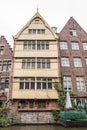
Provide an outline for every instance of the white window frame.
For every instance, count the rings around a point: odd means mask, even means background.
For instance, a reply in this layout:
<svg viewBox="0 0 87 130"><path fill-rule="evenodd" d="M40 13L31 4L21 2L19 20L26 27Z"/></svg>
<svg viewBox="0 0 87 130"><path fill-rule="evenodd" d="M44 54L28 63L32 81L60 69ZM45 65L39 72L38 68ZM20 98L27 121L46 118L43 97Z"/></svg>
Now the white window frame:
<svg viewBox="0 0 87 130"><path fill-rule="evenodd" d="M72 81L71 76L64 76L63 79L63 86L64 90L68 91L72 91Z"/></svg>
<svg viewBox="0 0 87 130"><path fill-rule="evenodd" d="M63 57L61 59L61 63L62 67L70 67L69 58Z"/></svg>
<svg viewBox="0 0 87 130"><path fill-rule="evenodd" d="M82 45L83 43L83 50L86 51L87 49L87 42L83 42Z"/></svg>
<svg viewBox="0 0 87 130"><path fill-rule="evenodd" d="M70 30L70 35L73 36L77 36L77 33L75 29L70 29L69 32Z"/></svg>
<svg viewBox="0 0 87 130"><path fill-rule="evenodd" d="M82 67L82 65L81 58L73 58L74 63L74 67Z"/></svg>
<svg viewBox="0 0 87 130"><path fill-rule="evenodd" d="M87 58L85 58L86 66L87 64Z"/></svg>
<svg viewBox="0 0 87 130"><path fill-rule="evenodd" d="M84 82L84 77L76 77L76 82L77 90L80 92L85 92L86 91L85 80Z"/></svg>
<svg viewBox="0 0 87 130"><path fill-rule="evenodd" d="M72 50L79 50L79 46L78 42L71 42L71 46Z"/></svg>
<svg viewBox="0 0 87 130"><path fill-rule="evenodd" d="M67 42L62 41L64 42L62 42L61 40L60 45L60 49L63 50L67 50L68 49Z"/></svg>

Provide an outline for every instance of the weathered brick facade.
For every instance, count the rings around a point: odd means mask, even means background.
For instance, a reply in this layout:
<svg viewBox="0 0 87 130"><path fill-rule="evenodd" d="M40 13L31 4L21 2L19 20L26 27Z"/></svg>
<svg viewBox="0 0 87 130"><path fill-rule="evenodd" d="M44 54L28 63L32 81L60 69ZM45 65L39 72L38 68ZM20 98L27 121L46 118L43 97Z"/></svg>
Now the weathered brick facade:
<svg viewBox="0 0 87 130"><path fill-rule="evenodd" d="M11 69L12 61L12 50L9 44L3 35L2 37L1 35L0 40L0 100L7 100L7 99L9 96L10 80Z"/></svg>
<svg viewBox="0 0 87 130"><path fill-rule="evenodd" d="M60 57L61 71L61 75L63 76L67 76L65 77L69 76L71 77L72 85L72 91L77 97L86 98L87 98L87 66L85 57L86 59L87 57L87 50L84 50L83 45L84 41L85 42L87 43L87 34L74 19L71 17L67 23L64 27L59 34L59 42L66 42L67 44L67 49L61 49L60 47ZM85 91L78 91L76 83L76 77L82 77L84 78L85 86ZM61 58L63 57L68 58L69 60L70 66L68 67L62 66L61 62ZM74 62L74 58L80 58L81 60L82 66L80 67L75 67ZM73 50L71 44L71 42L75 42L78 43L79 49ZM76 31L76 32L75 36L71 34L70 33L70 29ZM86 100L85 103L87 102ZM80 87L80 84L79 85Z"/></svg>

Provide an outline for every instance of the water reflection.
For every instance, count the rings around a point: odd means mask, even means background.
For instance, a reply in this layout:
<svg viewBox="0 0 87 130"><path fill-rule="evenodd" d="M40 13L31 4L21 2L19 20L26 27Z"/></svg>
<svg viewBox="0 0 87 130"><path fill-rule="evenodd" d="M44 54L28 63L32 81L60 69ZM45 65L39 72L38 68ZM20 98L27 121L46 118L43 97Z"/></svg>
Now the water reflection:
<svg viewBox="0 0 87 130"><path fill-rule="evenodd" d="M87 128L83 127L75 128L65 128L60 126L54 125L26 125L22 126L15 126L3 128L0 128L0 130L87 130Z"/></svg>

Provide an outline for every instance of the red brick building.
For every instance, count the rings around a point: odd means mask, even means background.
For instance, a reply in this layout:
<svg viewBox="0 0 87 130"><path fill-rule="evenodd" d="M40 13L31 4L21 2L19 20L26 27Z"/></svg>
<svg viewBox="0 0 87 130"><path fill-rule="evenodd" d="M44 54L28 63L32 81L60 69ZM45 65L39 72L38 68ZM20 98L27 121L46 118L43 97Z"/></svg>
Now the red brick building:
<svg viewBox="0 0 87 130"><path fill-rule="evenodd" d="M79 100L81 104L82 105L86 103L87 103L87 34L75 20L71 17L59 34L59 42L60 56L61 72L61 76L63 76L63 85L64 89L68 91L72 91L76 96L77 97L75 101L78 103Z"/></svg>
<svg viewBox="0 0 87 130"><path fill-rule="evenodd" d="M12 63L12 50L10 46L4 36L1 36L0 39L0 101L4 101L7 100L7 99L9 96L10 80L11 69Z"/></svg>

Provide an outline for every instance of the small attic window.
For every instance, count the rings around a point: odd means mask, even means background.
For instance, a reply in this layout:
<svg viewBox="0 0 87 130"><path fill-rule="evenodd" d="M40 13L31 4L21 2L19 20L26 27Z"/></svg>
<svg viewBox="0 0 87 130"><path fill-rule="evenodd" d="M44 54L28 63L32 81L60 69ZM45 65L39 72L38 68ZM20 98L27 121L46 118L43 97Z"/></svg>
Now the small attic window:
<svg viewBox="0 0 87 130"><path fill-rule="evenodd" d="M77 33L75 29L70 29L69 31L71 36L77 36Z"/></svg>
<svg viewBox="0 0 87 130"><path fill-rule="evenodd" d="M40 20L38 18L34 20L37 22Z"/></svg>
<svg viewBox="0 0 87 130"><path fill-rule="evenodd" d="M3 55L4 50L4 46L0 46L0 55Z"/></svg>

